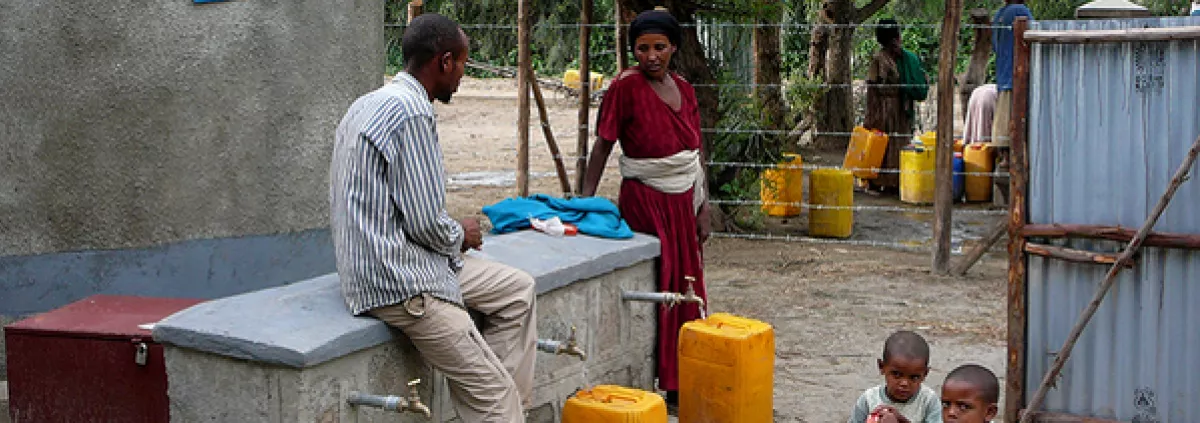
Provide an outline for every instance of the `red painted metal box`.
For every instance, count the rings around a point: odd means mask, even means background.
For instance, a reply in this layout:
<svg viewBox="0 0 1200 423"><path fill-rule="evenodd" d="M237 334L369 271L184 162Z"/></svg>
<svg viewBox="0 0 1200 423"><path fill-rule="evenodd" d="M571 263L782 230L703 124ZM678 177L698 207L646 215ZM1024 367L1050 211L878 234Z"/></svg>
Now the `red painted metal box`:
<svg viewBox="0 0 1200 423"><path fill-rule="evenodd" d="M162 347L152 341L150 331L144 327L203 300L96 295L5 327L10 398L10 413L13 423L97 422L110 423L166 423L169 419L166 374Z"/></svg>

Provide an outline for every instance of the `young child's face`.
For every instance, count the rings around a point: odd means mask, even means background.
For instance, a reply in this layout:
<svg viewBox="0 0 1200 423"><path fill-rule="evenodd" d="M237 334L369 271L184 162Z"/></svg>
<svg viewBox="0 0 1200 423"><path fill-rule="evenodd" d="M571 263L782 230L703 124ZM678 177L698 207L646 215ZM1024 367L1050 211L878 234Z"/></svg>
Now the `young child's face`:
<svg viewBox="0 0 1200 423"><path fill-rule="evenodd" d="M880 372L885 378L887 394L893 401L905 402L911 399L920 389L921 385L928 373L927 360L894 355L887 360L878 360Z"/></svg>
<svg viewBox="0 0 1200 423"><path fill-rule="evenodd" d="M943 422L948 423L985 423L991 421L997 413L998 409L996 404L986 402L983 398L982 392L975 386L969 382L958 380L948 380L942 385L941 397Z"/></svg>

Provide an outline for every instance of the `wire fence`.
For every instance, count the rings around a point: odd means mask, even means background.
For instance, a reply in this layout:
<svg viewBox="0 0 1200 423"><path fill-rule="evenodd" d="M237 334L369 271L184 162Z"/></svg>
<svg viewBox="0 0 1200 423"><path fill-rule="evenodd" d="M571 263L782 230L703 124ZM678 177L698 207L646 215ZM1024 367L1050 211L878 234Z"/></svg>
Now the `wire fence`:
<svg viewBox="0 0 1200 423"><path fill-rule="evenodd" d="M845 206L822 204L800 200L784 201L710 192L709 204L733 208L783 206L810 212L815 210L830 211L850 211L854 213L890 213L910 215L930 215L936 213L932 207L865 204ZM751 233L726 231L712 234L719 238L794 242L833 245L879 247L911 251L928 251L933 249L932 236L913 241L869 239L871 234L843 239L821 238L791 233ZM740 161L717 160L706 163L711 167L763 170L800 170L806 175L815 170L832 169L879 174L932 175L936 170L919 170L873 167L869 168L814 164L763 163ZM764 88L786 90L795 88L810 89L848 89L859 91L868 88L902 88L920 86L924 84L868 84L864 82L830 83L799 81L786 81L772 84L736 82L692 84L696 88L711 88L726 91L747 91ZM700 129L705 135L741 135L794 137L803 134L809 137L840 137L848 140L855 136L853 132L725 127L710 127ZM785 30L811 30L821 28L875 28L885 26L878 24L773 23L738 23L705 22L698 24L683 24L689 28L714 29L751 29L775 27ZM532 29L577 30L585 27L612 30L617 28L615 22L589 24L567 23L536 23ZM952 212L956 217L974 219L1008 215L1007 210L968 208L957 208ZM518 31L518 25L505 23L487 24L461 24L467 32L477 30ZM953 171L955 177L983 177L998 180L1009 178L1008 172L986 171ZM581 130L595 133L595 124L559 129L543 121L542 125L557 134L573 134ZM587 162L587 155L557 154L549 157L563 162L571 169L576 162ZM477 157L491 160L516 157L516 152L471 152ZM747 66L735 66L745 60L731 62L722 56L715 62L725 69L735 68L744 78ZM516 69L485 62L487 69L511 77L516 74ZM963 24L962 29L1011 29L1011 26ZM919 139L916 133L887 133L889 140ZM933 24L901 24L901 28L941 28L941 23ZM994 141L990 135L970 136L973 141L982 142ZM959 236L951 253L961 253L963 235ZM591 53L590 57L617 53L609 49ZM406 25L401 23L386 23L385 27L403 29ZM725 53L706 49L706 53L720 56ZM960 140L968 137L960 133L952 138ZM561 89L563 84L556 81L555 89ZM539 77L534 83L546 83ZM608 168L618 167L609 163ZM597 94L603 96L603 89ZM936 110L934 114L946 111Z"/></svg>

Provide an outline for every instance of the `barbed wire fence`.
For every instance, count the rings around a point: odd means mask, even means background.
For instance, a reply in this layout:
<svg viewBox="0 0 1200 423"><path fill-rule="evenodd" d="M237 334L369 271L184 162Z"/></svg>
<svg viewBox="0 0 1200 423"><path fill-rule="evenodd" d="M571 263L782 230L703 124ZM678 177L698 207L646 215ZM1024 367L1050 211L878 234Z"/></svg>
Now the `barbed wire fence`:
<svg viewBox="0 0 1200 423"><path fill-rule="evenodd" d="M857 231L849 238L843 239L808 236L797 224L795 229L779 233L740 231L714 232L713 237L836 245L880 247L910 251L933 251L932 237L914 240L873 239L872 234ZM851 206L833 206L804 201L786 201L721 194L719 189L711 189L709 203L714 206L743 207L785 206L798 208L806 213L813 210L852 210L855 214L870 213L888 213L914 215L934 215L934 207L926 205L895 205L855 204ZM808 181L812 171L826 169L870 172L880 174L932 174L937 170L910 170L844 167L839 165L770 163L712 160L708 166L756 170L801 170ZM724 30L749 30L766 27L778 27L782 31L811 31L817 28L874 28L883 26L875 23L842 24L782 22L765 24L761 23L703 22L683 25L703 31ZM853 89L865 91L865 82L838 83L784 82L777 84L756 84L742 74L739 81L692 84L697 88L750 91L759 88ZM735 127L707 127L700 130L707 135L735 134L775 136L794 136L797 132L786 129L746 129ZM539 23L533 25L539 30L578 30L582 28L614 30L617 25L609 23ZM460 26L474 38L481 37L479 31L519 31L518 24L465 23ZM968 207L956 207L953 213L956 218L968 216L974 219L990 216L1007 216L1007 209ZM515 67L473 60L478 69L483 69L502 77L515 77L518 71ZM558 78L535 75L531 83L538 83L560 91L571 92ZM565 138L570 139L580 130L595 134L595 124L580 126L548 129L555 134L567 134ZM956 171L952 175L1006 179L1010 176L1007 172ZM743 70L749 66L731 65L713 45L704 46L706 55L718 56L715 61L728 68ZM806 135L813 137L840 137L849 140L854 133L807 130ZM551 154L551 159L570 164L587 160L587 155ZM885 134L890 138L899 137L916 139L919 131L933 129L936 125L921 125L912 133ZM474 152L480 159L494 159L513 156L517 153ZM963 24L964 29L1008 29L1012 27L993 25ZM909 24L898 25L903 29L920 28L940 29L942 24ZM873 34L855 31L856 42L873 42ZM856 121L861 122L863 99L856 99ZM923 107L933 109L932 116L948 111L936 110L936 101L930 100ZM399 32L406 26L402 23L386 23L385 27ZM617 54L613 49L589 53L589 57ZM876 87L900 88L914 86L909 84L877 84ZM963 239L959 239L953 253L962 253ZM701 42L717 43L722 40L702 36ZM982 142L992 141L990 136L973 137ZM955 133L953 139L963 140L963 134ZM933 88L935 75L931 75L929 86ZM850 80L861 81L866 78L857 77Z"/></svg>

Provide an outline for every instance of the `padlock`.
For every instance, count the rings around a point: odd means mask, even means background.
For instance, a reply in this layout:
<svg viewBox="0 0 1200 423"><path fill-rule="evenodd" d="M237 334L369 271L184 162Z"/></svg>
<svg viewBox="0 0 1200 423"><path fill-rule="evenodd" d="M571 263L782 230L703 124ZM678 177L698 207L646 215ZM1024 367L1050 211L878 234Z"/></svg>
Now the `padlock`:
<svg viewBox="0 0 1200 423"><path fill-rule="evenodd" d="M144 366L147 364L148 356L148 347L145 342L140 342L136 344L135 353L135 363L140 366Z"/></svg>

